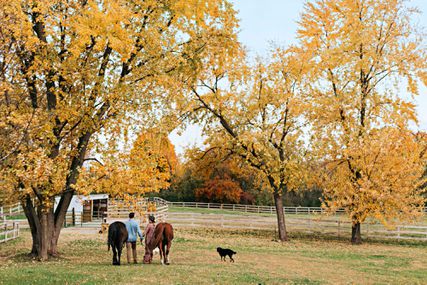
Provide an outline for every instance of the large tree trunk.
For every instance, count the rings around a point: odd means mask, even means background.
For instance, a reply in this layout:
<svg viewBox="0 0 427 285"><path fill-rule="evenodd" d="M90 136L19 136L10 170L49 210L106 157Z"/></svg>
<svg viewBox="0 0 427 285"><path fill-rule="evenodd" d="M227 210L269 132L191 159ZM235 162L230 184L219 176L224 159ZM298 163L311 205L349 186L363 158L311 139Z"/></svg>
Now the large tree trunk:
<svg viewBox="0 0 427 285"><path fill-rule="evenodd" d="M56 245L57 240L59 235L55 233L55 228L52 208L43 208L39 206L33 205L30 197L28 196L22 203L27 220L28 220L32 236L32 245L31 254L35 257L42 261L47 260L49 256L53 256L57 254ZM55 242L52 248L52 240L56 241Z"/></svg>
<svg viewBox="0 0 427 285"><path fill-rule="evenodd" d="M40 245L40 238L41 238L39 230L41 228L39 220L34 207L32 203L31 199L28 195L21 203L25 214L29 224L32 236L32 242L33 240L31 254L34 256L38 256L39 249Z"/></svg>
<svg viewBox="0 0 427 285"><path fill-rule="evenodd" d="M40 230L41 234L38 252L38 256L40 261L44 261L48 259L49 239L49 231L52 229L49 229L48 217L48 213L42 210L41 212L40 223L41 227Z"/></svg>
<svg viewBox="0 0 427 285"><path fill-rule="evenodd" d="M59 236L63 226L67 210L71 202L74 192L69 188L61 197L61 198L55 212L52 211L52 225L53 225L50 237L50 243L49 254L52 256L58 256L57 244L58 245Z"/></svg>
<svg viewBox="0 0 427 285"><path fill-rule="evenodd" d="M288 239L286 229L285 221L285 217L283 209L283 205L282 196L281 194L275 191L274 194L274 199L277 217L278 227L279 237L280 241L287 241Z"/></svg>
<svg viewBox="0 0 427 285"><path fill-rule="evenodd" d="M361 226L360 222L356 222L352 224L352 232L351 243L354 244L360 244L362 243L361 234L361 230L360 232Z"/></svg>

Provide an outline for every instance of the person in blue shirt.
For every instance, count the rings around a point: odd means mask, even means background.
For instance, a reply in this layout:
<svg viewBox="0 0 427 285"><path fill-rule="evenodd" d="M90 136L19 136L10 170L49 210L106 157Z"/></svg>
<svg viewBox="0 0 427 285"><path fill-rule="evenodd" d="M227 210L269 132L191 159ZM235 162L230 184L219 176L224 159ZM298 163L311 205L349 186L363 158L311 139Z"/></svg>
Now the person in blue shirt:
<svg viewBox="0 0 427 285"><path fill-rule="evenodd" d="M143 235L139 226L139 225L134 219L135 214L132 212L133 213L129 213L129 220L124 224L126 224L126 228L128 232L128 239L126 243L127 253L127 259L128 263L131 263L131 248L132 250L133 260L136 265L137 261L137 254L136 247L137 235L139 235L141 243L143 239Z"/></svg>

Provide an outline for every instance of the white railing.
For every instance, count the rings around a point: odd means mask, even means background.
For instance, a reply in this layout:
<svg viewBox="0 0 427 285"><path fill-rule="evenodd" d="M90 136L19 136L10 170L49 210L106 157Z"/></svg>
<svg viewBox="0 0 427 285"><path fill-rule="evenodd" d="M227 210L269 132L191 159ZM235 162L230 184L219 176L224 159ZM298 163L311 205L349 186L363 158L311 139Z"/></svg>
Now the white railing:
<svg viewBox="0 0 427 285"><path fill-rule="evenodd" d="M268 230L277 230L277 220L273 217L251 216L219 214L185 213L184 212L176 213L170 213L167 221L178 227L224 228L229 229L245 229ZM287 231L292 232L299 232L315 234L317 233L339 237L351 237L351 222L347 221L343 218L329 217L327 219L311 218L299 218L295 216L286 220ZM398 225L393 229L386 229L382 224L376 223L367 223L362 223L362 237L367 238L398 239L405 239L427 241L427 225L423 224L415 225Z"/></svg>
<svg viewBox="0 0 427 285"><path fill-rule="evenodd" d="M234 211L243 212L254 213L275 214L276 211L274 206L245 205L243 204L225 204L215 203L193 202L169 202L169 205L176 207L200 208L207 209L220 209ZM326 211L321 207L284 207L285 214L306 214L323 213ZM340 210L336 212L341 214L345 210Z"/></svg>
<svg viewBox="0 0 427 285"><path fill-rule="evenodd" d="M191 208L212 209L218 209L234 211L243 212L253 213L276 214L275 206L261 206L255 205L233 204L207 203L202 202L168 202L169 205L175 207ZM326 213L325 209L321 207L290 207L286 206L288 207L283 207L285 214L322 214ZM345 213L345 209L340 209L335 212L337 214L341 214ZM427 215L427 206L424 211Z"/></svg>
<svg viewBox="0 0 427 285"><path fill-rule="evenodd" d="M143 217L140 217L137 210L133 209L133 207L126 204L121 201L114 201L113 199L109 199L105 220L108 224L114 221L124 221L128 219L129 212L134 211L136 212L135 220L139 220L140 224L145 224L148 220L148 216L153 215L157 222L165 221L168 216L169 207L168 202L160 198L157 197L153 198L144 198L137 202L137 206L138 210L143 212ZM155 203L156 211L149 211L149 202Z"/></svg>
<svg viewBox="0 0 427 285"><path fill-rule="evenodd" d="M19 223L14 222L12 223L8 223L4 218L2 223L1 221L0 224L0 243L3 243L16 238L19 237L20 234Z"/></svg>
<svg viewBox="0 0 427 285"><path fill-rule="evenodd" d="M24 213L23 209L20 203L9 205L0 207L0 217L3 216L10 216L19 215Z"/></svg>

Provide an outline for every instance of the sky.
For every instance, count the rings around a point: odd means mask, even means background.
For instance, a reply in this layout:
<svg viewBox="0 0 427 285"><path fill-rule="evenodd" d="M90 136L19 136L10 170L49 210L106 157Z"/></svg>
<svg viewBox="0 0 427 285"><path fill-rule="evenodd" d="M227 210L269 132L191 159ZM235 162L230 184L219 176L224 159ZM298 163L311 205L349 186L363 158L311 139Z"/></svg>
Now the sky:
<svg viewBox="0 0 427 285"><path fill-rule="evenodd" d="M297 22L302 11L305 0L231 0L238 12L238 16L240 23L239 39L242 44L245 45L251 57L259 55L263 57L267 55L272 43L284 47L294 43L296 39ZM201 146L203 141L200 127L196 125L191 125L179 136L175 131L169 136L175 147L176 151L179 155L183 154L185 147L196 145ZM416 101L419 121L419 125L416 129L427 131L427 88L423 86L420 90L420 95L416 97ZM413 0L408 3L412 7L418 7L421 12L414 20L415 23L427 29L427 0Z"/></svg>

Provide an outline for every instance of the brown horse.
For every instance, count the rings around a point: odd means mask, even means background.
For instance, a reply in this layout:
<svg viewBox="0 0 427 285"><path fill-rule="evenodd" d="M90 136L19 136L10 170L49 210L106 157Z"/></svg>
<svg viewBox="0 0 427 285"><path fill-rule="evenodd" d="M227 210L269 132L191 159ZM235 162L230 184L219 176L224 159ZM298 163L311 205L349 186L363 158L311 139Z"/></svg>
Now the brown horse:
<svg viewBox="0 0 427 285"><path fill-rule="evenodd" d="M152 250L153 250L157 247L159 247L160 253L160 260L162 264L170 265L169 264L169 257L168 257L171 245L171 243L174 237L173 234L173 226L168 223L160 223L156 225L156 226L153 239L152 240L149 245L151 251Z"/></svg>

